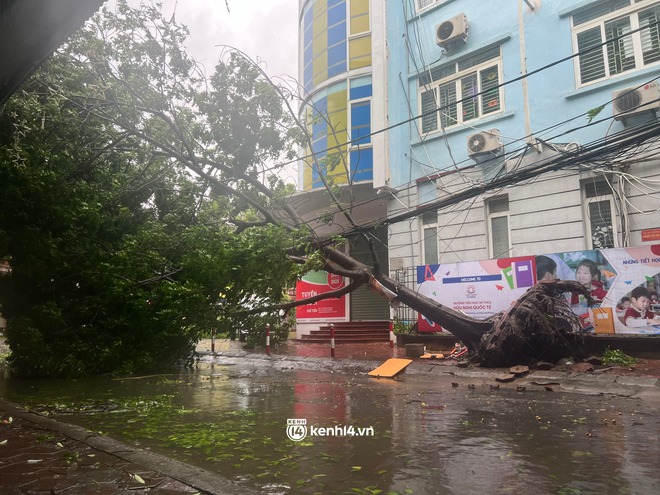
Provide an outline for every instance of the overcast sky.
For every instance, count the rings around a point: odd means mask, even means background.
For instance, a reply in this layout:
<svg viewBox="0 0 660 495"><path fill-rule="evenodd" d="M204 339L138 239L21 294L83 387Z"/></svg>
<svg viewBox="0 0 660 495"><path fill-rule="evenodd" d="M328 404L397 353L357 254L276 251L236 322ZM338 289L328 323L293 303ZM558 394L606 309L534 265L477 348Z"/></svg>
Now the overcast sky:
<svg viewBox="0 0 660 495"><path fill-rule="evenodd" d="M190 35L187 45L194 58L206 66L207 73L211 73L215 64L221 53L222 48L215 46L223 44L233 46L245 52L253 59L263 61L266 65L266 71L271 77L282 76L290 76L297 79L297 43L298 29L297 18L298 0L159 0L167 17L176 9L176 20L189 27ZM129 0L129 5L138 5L141 0ZM114 1L110 0L107 5L112 6Z"/></svg>
<svg viewBox="0 0 660 495"><path fill-rule="evenodd" d="M230 45L243 51L253 59L263 62L266 73L272 78L282 77L285 82L294 89L297 85L292 83L291 78L297 79L298 24L297 20L298 0L159 0L167 19L176 8L176 18L178 22L187 26L190 32L186 47L195 59L206 67L207 74L211 75L223 48L215 45ZM282 171L281 178L287 182L297 184L296 164L291 164ZM129 5L138 6L142 0L129 0ZM114 8L114 0L108 0L106 5L110 8Z"/></svg>

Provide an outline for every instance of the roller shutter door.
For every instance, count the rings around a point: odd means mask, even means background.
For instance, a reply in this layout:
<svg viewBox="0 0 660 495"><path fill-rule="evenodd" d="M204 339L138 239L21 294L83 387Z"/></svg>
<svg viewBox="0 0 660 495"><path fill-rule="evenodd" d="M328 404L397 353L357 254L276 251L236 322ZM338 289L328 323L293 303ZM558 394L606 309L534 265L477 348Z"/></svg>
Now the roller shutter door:
<svg viewBox="0 0 660 495"><path fill-rule="evenodd" d="M389 305L385 299L363 286L354 291L350 295L350 321L369 320L388 320L390 316ZM375 233L380 242L376 242L376 248L384 273L388 272L387 228L377 229ZM361 237L351 242L351 256L361 262L371 265L372 261L366 241Z"/></svg>

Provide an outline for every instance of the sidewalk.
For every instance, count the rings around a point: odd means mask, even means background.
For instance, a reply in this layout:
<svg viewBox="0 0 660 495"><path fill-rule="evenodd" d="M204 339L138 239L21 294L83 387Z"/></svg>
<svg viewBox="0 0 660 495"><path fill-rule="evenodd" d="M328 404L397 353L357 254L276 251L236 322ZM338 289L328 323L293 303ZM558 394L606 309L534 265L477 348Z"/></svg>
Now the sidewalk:
<svg viewBox="0 0 660 495"><path fill-rule="evenodd" d="M308 358L321 358L321 360L307 360L319 363L324 362L326 357L330 361L340 364L348 360L358 362L367 361L379 364L390 358L406 358L404 347L390 347L389 343L349 344L337 344L335 350L335 358L331 357L330 344L312 344L291 340L281 345L272 346L270 356L264 348L248 350L244 348L244 343L225 339L216 339L213 352L211 339L203 339L197 345L196 351L203 356L232 357L248 357L269 358L273 360L304 361ZM660 359L640 359L631 367L615 366L603 366L597 370L597 374L629 376L640 376L660 379ZM456 368L456 360L426 360L416 359L414 364L422 366L448 366ZM502 372L502 370L489 370L478 368L471 370L475 374L484 373ZM569 367L557 367L554 371L573 372ZM451 351L451 346L446 349L431 351L442 352L446 355Z"/></svg>
<svg viewBox="0 0 660 495"><path fill-rule="evenodd" d="M641 398L660 404L660 360L641 359L633 366L596 366L593 371L584 371L585 362L566 366L557 366L549 370L534 370L507 383L499 383L498 376L508 373L508 369L493 369L459 366L455 359L413 359L412 363L394 379L421 379L439 386L443 382L451 382L453 386L466 386L472 389L498 387L524 391L544 390L593 395L611 395ZM295 370L300 369L334 373L365 374L374 369L388 359L394 357L405 358L405 348L391 348L388 343L362 344L341 344L336 346L335 357L330 357L330 346L325 344L310 344L293 341L273 348L269 355L264 349L246 350L240 342L225 340L215 341L215 352L211 352L211 340L198 343L197 350L204 360L211 360L216 364L242 364L249 358L251 366L261 366L281 370ZM373 378L387 380L388 378Z"/></svg>
<svg viewBox="0 0 660 495"><path fill-rule="evenodd" d="M174 495L189 494L246 495L255 493L236 485L212 473L157 454L131 447L76 426L60 422L31 412L0 399L0 495L16 494L117 495L142 494Z"/></svg>

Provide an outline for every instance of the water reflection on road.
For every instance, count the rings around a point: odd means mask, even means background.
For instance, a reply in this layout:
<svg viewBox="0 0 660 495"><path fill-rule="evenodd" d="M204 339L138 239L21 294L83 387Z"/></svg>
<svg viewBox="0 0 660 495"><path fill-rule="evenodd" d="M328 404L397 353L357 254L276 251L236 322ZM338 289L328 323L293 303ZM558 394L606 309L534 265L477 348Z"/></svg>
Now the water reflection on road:
<svg viewBox="0 0 660 495"><path fill-rule="evenodd" d="M200 466L267 493L332 493L499 494L517 493L554 494L637 494L660 493L659 470L658 413L639 400L537 391L520 392L480 385L471 390L464 384L454 387L449 378L426 382L419 377L405 377L399 380L371 379L364 375L250 367L250 361L233 365L203 364L195 371L124 380L92 378L75 381L6 381L0 385L0 394L9 400L48 411L55 417ZM373 427L373 436L312 436L311 427ZM286 430L288 418L307 419L307 436L298 443L287 438Z"/></svg>

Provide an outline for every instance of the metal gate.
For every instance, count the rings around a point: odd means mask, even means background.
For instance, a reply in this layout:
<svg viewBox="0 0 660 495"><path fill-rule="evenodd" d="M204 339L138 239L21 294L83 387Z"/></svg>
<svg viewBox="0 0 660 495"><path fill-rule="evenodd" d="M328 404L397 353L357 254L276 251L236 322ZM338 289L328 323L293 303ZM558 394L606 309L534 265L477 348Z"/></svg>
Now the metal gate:
<svg viewBox="0 0 660 495"><path fill-rule="evenodd" d="M350 321L385 320L389 320L390 316L389 305L386 300L363 285L350 294ZM387 272L388 253L387 244L387 228L381 228L372 233L374 235L376 251L382 266L383 271ZM352 257L359 261L371 265L372 261L366 240L362 237L358 237L351 242L350 253Z"/></svg>

